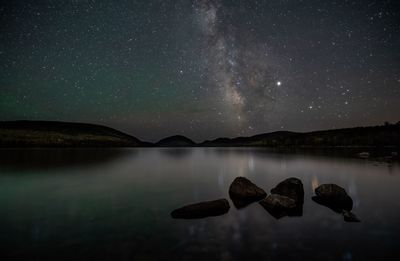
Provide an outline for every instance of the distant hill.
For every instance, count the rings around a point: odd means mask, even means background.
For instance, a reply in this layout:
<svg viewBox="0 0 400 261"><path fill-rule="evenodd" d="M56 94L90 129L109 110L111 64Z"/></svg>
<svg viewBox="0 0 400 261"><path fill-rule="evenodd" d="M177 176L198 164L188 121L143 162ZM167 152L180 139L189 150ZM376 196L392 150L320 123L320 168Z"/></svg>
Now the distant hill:
<svg viewBox="0 0 400 261"><path fill-rule="evenodd" d="M226 146L230 147L235 146L250 146L273 147L361 147L365 146L372 147L378 147L393 146L400 147L400 124L389 124L382 126L349 128L300 133L295 132L281 131L257 135L249 137L227 138L220 138L210 141L206 141L200 144L200 146L217 147Z"/></svg>
<svg viewBox="0 0 400 261"><path fill-rule="evenodd" d="M41 121L9 121L7 122L0 122L0 147L145 147L149 146L164 147L193 147L197 146L210 147L263 147L312 148L335 147L400 147L400 124L386 124L382 126L362 127L318 131L303 133L283 131L261 134L249 137L225 138L220 138L209 141L205 141L199 144L184 136L178 135L165 138L154 144L143 142L134 137L111 128L99 125L79 123Z"/></svg>
<svg viewBox="0 0 400 261"><path fill-rule="evenodd" d="M49 121L10 121L6 122L0 122L0 147L127 147L148 146L148 144L134 137L111 128L99 125L80 123L59 122Z"/></svg>
<svg viewBox="0 0 400 261"><path fill-rule="evenodd" d="M155 146L164 147L192 147L197 145L195 142L188 138L184 136L179 135L175 135L175 136L168 137L161 140L156 143Z"/></svg>

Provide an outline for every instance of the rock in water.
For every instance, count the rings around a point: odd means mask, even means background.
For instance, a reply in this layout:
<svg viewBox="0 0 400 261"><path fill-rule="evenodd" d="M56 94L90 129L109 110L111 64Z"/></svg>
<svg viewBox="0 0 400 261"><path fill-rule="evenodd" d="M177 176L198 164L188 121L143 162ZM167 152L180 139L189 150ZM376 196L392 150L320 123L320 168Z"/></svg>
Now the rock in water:
<svg viewBox="0 0 400 261"><path fill-rule="evenodd" d="M251 181L244 177L237 177L231 184L229 190L229 194L232 200L233 199L248 201L255 201L260 200L266 197L266 192L253 183Z"/></svg>
<svg viewBox="0 0 400 261"><path fill-rule="evenodd" d="M237 209L241 209L246 207L252 203L253 203L258 200L246 200L234 198L231 197L232 202Z"/></svg>
<svg viewBox="0 0 400 261"><path fill-rule="evenodd" d="M349 222L361 222L361 221L355 214L350 211L348 211L344 210L343 213L344 221Z"/></svg>
<svg viewBox="0 0 400 261"><path fill-rule="evenodd" d="M217 216L222 215L228 212L230 207L229 202L225 199L217 199L219 200L201 202L185 206L177 209L171 212L171 217L179 219L191 219L202 218L212 216Z"/></svg>
<svg viewBox="0 0 400 261"><path fill-rule="evenodd" d="M346 193L345 189L335 184L323 184L314 189L317 196L312 198L316 202L320 204L324 205L330 208L336 212L341 213L345 210L352 211L353 202L350 196Z"/></svg>
<svg viewBox="0 0 400 261"><path fill-rule="evenodd" d="M278 219L291 214L291 212L296 210L297 205L295 201L289 197L276 194L271 194L265 199L259 202L271 215Z"/></svg>
<svg viewBox="0 0 400 261"><path fill-rule="evenodd" d="M293 177L286 179L278 184L275 188L271 189L271 193L273 194L277 194L288 197L296 201L297 204L303 204L304 200L304 189L301 180Z"/></svg>

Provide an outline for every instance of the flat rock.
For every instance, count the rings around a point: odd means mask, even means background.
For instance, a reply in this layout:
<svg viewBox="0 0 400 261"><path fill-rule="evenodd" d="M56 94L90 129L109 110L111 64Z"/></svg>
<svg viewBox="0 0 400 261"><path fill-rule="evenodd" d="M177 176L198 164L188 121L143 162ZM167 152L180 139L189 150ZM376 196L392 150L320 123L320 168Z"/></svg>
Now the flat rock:
<svg viewBox="0 0 400 261"><path fill-rule="evenodd" d="M286 196L284 196L276 194L272 194L263 200L259 202L261 206L262 206L273 216L278 219L283 217L285 216L289 216L294 211L296 211L297 206L296 201Z"/></svg>
<svg viewBox="0 0 400 261"><path fill-rule="evenodd" d="M232 200L237 199L235 200L240 200L248 202L253 202L265 198L267 194L264 190L260 188L245 177L237 177L231 184L229 188L229 194Z"/></svg>
<svg viewBox="0 0 400 261"><path fill-rule="evenodd" d="M311 198L316 202L322 205L326 206L330 208L336 212L341 213L345 210L352 211L353 203L351 197L346 193L345 189L335 184L322 184L315 189L316 196Z"/></svg>
<svg viewBox="0 0 400 261"><path fill-rule="evenodd" d="M228 212L230 208L229 202L225 199L217 199L219 200L208 201L187 205L183 207L177 209L171 212L171 217L179 219L191 219L202 218L212 216L217 216L222 215Z"/></svg>
<svg viewBox="0 0 400 261"><path fill-rule="evenodd" d="M275 188L271 189L271 193L273 194L277 194L288 197L296 201L297 204L303 204L304 200L304 190L303 185L300 179L292 177L287 179L286 179L278 184Z"/></svg>

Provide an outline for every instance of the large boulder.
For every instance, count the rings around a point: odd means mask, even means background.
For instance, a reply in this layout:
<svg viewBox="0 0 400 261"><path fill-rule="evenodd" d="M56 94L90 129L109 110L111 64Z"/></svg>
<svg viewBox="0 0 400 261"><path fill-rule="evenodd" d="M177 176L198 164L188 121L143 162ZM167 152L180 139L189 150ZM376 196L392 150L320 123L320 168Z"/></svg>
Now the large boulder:
<svg viewBox="0 0 400 261"><path fill-rule="evenodd" d="M335 184L323 184L315 189L316 196L312 197L312 200L331 209L335 212L343 215L344 221L349 222L360 222L360 219L351 211L353 206L353 201L347 193L345 189Z"/></svg>
<svg viewBox="0 0 400 261"><path fill-rule="evenodd" d="M244 177L237 177L231 184L229 188L229 194L232 199L235 199L247 201L255 201L260 200L266 197L266 192L253 183L251 181Z"/></svg>
<svg viewBox="0 0 400 261"><path fill-rule="evenodd" d="M171 216L174 218L185 219L189 219L202 218L212 216L217 216L222 215L228 212L230 208L229 202L225 199L217 199L219 200L208 201L187 205L183 207L177 209L171 212Z"/></svg>
<svg viewBox="0 0 400 261"><path fill-rule="evenodd" d="M278 219L283 217L285 216L289 216L294 211L296 211L297 206L296 201L286 196L284 196L276 194L272 194L263 200L259 202L271 215Z"/></svg>
<svg viewBox="0 0 400 261"><path fill-rule="evenodd" d="M316 202L322 205L326 206L330 208L336 212L341 213L345 210L352 211L353 202L350 196L346 193L345 189L335 184L322 184L315 189L316 196L311 198Z"/></svg>
<svg viewBox="0 0 400 261"><path fill-rule="evenodd" d="M271 193L273 194L277 194L288 197L296 201L297 204L303 204L304 200L304 189L301 180L293 177L286 179L278 184L275 188L271 189Z"/></svg>

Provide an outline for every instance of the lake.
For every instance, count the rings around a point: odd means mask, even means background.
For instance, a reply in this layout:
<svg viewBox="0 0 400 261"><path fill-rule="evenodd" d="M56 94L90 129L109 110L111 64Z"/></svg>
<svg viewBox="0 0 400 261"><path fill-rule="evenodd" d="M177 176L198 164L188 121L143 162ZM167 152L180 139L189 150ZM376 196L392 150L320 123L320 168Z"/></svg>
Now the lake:
<svg viewBox="0 0 400 261"><path fill-rule="evenodd" d="M144 148L140 149L2 149L0 153L0 260L220 260L249 260L259 258L263 260L399 260L400 232L400 165L396 163L379 162L367 159L295 153L278 153L264 149L242 148L195 148L191 149ZM284 217L277 220L256 202L240 210L236 209L229 198L228 187L237 175L246 177L269 193L279 182L289 177L296 177L302 180L305 192L303 215L299 217ZM315 187L325 183L334 183L344 187L354 202L353 212L363 221L359 223L346 223L342 216L311 200ZM221 216L190 220L174 219L170 216L171 211L186 204L226 197L231 205L228 213Z"/></svg>

